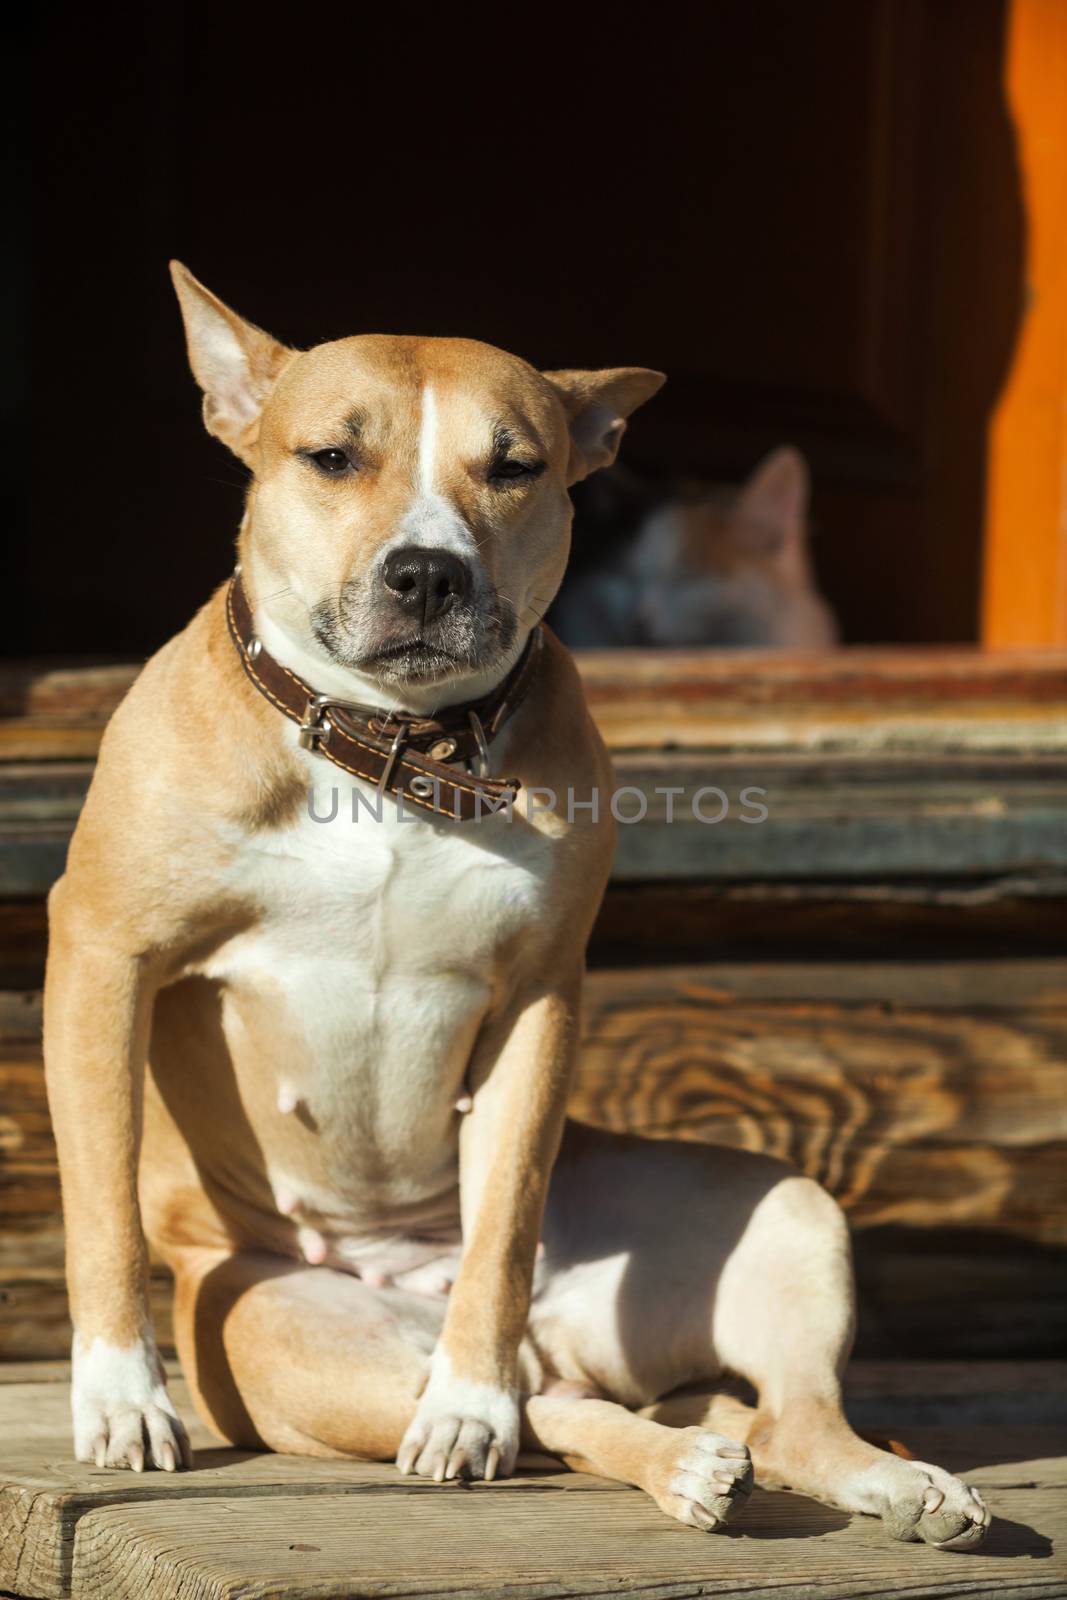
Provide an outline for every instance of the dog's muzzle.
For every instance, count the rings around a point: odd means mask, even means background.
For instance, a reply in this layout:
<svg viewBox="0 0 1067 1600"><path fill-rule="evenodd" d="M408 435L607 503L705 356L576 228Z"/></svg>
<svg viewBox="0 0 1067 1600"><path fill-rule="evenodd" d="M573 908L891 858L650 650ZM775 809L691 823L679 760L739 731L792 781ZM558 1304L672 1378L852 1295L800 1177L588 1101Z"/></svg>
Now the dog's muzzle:
<svg viewBox="0 0 1067 1600"><path fill-rule="evenodd" d="M474 819L509 807L521 784L518 779L495 779L490 776L490 743L520 705L531 687L543 646L541 626L534 629L519 660L496 690L477 701L444 709L439 717L398 719L393 714L318 692L270 656L254 632L253 615L237 568L227 592L227 624L247 676L259 692L299 727L299 744L380 790L455 821Z"/></svg>

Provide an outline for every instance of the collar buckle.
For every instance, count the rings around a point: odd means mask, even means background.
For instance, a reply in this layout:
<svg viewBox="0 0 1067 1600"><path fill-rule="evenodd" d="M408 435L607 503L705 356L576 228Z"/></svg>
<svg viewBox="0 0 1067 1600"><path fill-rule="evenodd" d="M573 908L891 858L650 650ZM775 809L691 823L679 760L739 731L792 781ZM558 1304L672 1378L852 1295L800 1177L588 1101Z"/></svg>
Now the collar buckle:
<svg viewBox="0 0 1067 1600"><path fill-rule="evenodd" d="M368 708L357 703L343 700L328 694L311 695L307 700L303 716L298 728L298 742L301 748L314 751L327 740L332 726L326 714L330 708L354 713L360 716L366 715Z"/></svg>
<svg viewBox="0 0 1067 1600"><path fill-rule="evenodd" d="M313 751L318 749L320 741L325 741L330 731L331 726L325 715L330 700L324 695L316 695L308 698L303 717L299 725L298 736L298 744L303 749Z"/></svg>

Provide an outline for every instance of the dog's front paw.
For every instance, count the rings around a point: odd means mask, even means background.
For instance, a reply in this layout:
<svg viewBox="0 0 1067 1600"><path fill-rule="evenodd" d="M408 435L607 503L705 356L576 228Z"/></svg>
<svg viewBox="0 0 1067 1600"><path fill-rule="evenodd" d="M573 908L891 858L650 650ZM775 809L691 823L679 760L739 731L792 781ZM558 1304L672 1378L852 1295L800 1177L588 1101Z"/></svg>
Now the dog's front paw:
<svg viewBox="0 0 1067 1600"><path fill-rule="evenodd" d="M490 1480L512 1472L519 1447L519 1410L516 1390L459 1379L450 1374L447 1362L438 1352L433 1359L430 1379L418 1403L416 1413L403 1438L397 1458L398 1469L406 1475L413 1472L439 1482L459 1477Z"/></svg>
<svg viewBox="0 0 1067 1600"><path fill-rule="evenodd" d="M71 1398L76 1459L100 1467L128 1467L139 1472L148 1464L170 1472L193 1464L187 1433L170 1399L154 1343L149 1337L128 1346L113 1345L98 1337L87 1343L75 1334Z"/></svg>

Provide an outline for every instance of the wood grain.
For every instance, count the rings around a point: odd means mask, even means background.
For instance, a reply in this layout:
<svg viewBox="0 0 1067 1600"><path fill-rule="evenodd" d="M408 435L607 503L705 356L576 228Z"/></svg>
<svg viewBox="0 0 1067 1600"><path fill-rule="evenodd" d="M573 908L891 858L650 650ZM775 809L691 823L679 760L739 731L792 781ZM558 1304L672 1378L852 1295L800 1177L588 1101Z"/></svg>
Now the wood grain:
<svg viewBox="0 0 1067 1600"><path fill-rule="evenodd" d="M386 1495L392 1528L405 1523L412 1510L411 1494L452 1495L441 1503L453 1521L443 1535L450 1544L463 1533L471 1494L564 1494L585 1523L588 1493L623 1495L635 1510L640 1498L601 1480L573 1474L523 1468L507 1483L466 1492L398 1478L391 1466L260 1454L220 1449L192 1412L186 1383L171 1367L171 1393L190 1430L197 1457L195 1472L186 1476L98 1471L70 1460L67 1362L43 1369L29 1364L0 1367L0 1588L55 1600L69 1592L77 1530L87 1516L108 1506L151 1507L168 1500L199 1501L196 1513L210 1526L211 1512L202 1502L219 1497L240 1502L236 1527L247 1526L248 1501L268 1496L276 1512L280 1496ZM889 1424L925 1459L934 1459L980 1483L1007 1516L1005 1496L1021 1483L1059 1492L1067 1485L1067 1463L1060 1457L1065 1429L1048 1425L1064 1411L1064 1363L1029 1366L895 1363L890 1365L854 1364L848 1379L849 1405L862 1423L877 1427ZM1048 1416L1039 1426L1013 1421L1021 1399L1032 1407L1044 1400ZM751 1539L772 1538L783 1497L767 1496L771 1522L750 1529ZM759 1563L759 1543L746 1542L749 1571ZM355 1526L355 1508L346 1504L339 1524ZM499 1503L502 1518L510 1516L511 1499ZM870 1526L859 1518L850 1525L862 1532ZM817 1540L802 1553L809 1560L819 1545ZM793 1498L790 1506L811 1509L808 1502ZM809 1541L819 1521L804 1529Z"/></svg>
<svg viewBox="0 0 1067 1600"><path fill-rule="evenodd" d="M676 747L812 749L852 744L869 752L885 748L1063 749L1067 719L1067 652L980 651L948 648L931 650L849 648L819 656L794 656L785 653L641 650L580 652L576 657L593 715L612 750ZM55 667L29 662L0 667L0 759L11 761L73 761L95 757L103 727L139 670L134 666Z"/></svg>
<svg viewBox="0 0 1067 1600"><path fill-rule="evenodd" d="M688 750L620 750L615 755L616 789L599 800L604 812L613 804L620 823L614 871L615 880L864 882L905 878L942 880L1067 876L1067 758L1063 753L1064 729L1046 732L1050 750L970 759L952 754L875 756L857 753ZM24 899L44 894L60 874L91 770L66 761L54 773L41 763L0 768L0 897ZM767 808L762 822L750 796ZM574 793L575 803L588 802L589 795Z"/></svg>
<svg viewBox="0 0 1067 1600"><path fill-rule="evenodd" d="M893 1545L873 1521L850 1518L798 1496L757 1491L736 1520L734 1537L710 1538L666 1521L648 1497L622 1487L594 1495L547 1490L452 1490L401 1498L394 1493L351 1496L341 1508L334 1497L162 1502L149 1506L118 1506L88 1513L77 1526L73 1592L80 1600L178 1600L299 1596L347 1600L352 1596L476 1594L526 1600L577 1595L664 1599L677 1596L774 1594L780 1600L854 1600L858 1597L974 1596L977 1581L993 1592L1032 1597L1062 1596L1067 1577L1064 1555L1051 1553L1051 1539L1067 1529L1061 1492L1045 1488L992 1488L982 1489L1001 1522L985 1556L953 1555L917 1545Z"/></svg>
<svg viewBox="0 0 1067 1600"><path fill-rule="evenodd" d="M860 651L815 658L631 651L587 654L580 663L593 714L615 758L619 785L639 790L620 811L647 804L645 820L621 827L616 880L728 881L833 880L1067 875L1067 654ZM133 676L131 668L36 669L32 665L0 671L0 896L41 896L60 873L105 721ZM716 826L693 815L693 796L710 785L726 790L731 814ZM765 789L769 817L759 825L742 822L741 790ZM665 787L682 788L682 798L668 802Z"/></svg>
<svg viewBox="0 0 1067 1600"><path fill-rule="evenodd" d="M1061 1177L1067 1145L1067 965L1020 963L793 965L600 971L589 976L581 1067L572 1109L580 1118L622 1131L707 1140L759 1150L788 1160L835 1192L857 1226L895 1222L999 1227L1045 1244L1067 1245L1067 1197Z"/></svg>
<svg viewBox="0 0 1067 1600"><path fill-rule="evenodd" d="M20 1365L0 1369L4 1381L0 1381L0 1590L28 1596L59 1597L70 1591L75 1530L85 1513L112 1504L154 1503L177 1496L185 1500L222 1496L244 1498L364 1493L388 1489L398 1496L435 1490L424 1480L403 1480L391 1464L331 1461L222 1448L193 1412L186 1381L172 1369L169 1390L188 1428L196 1456L195 1471L178 1477L154 1471L139 1475L84 1466L71 1459L67 1363L57 1363L52 1374L20 1382ZM560 1472L521 1472L507 1483L509 1489L520 1490L531 1484L597 1492L610 1487L602 1480Z"/></svg>

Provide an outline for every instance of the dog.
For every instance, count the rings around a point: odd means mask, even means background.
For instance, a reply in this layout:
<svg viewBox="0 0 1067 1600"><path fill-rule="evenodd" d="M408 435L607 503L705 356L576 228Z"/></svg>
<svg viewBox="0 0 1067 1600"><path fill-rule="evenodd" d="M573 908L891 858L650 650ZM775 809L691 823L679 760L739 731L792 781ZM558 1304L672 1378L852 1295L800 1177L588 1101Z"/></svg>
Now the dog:
<svg viewBox="0 0 1067 1600"><path fill-rule="evenodd" d="M541 372L501 350L467 340L359 335L297 353L245 322L176 263L172 269L207 427L252 469L235 575L146 666L109 725L65 873L51 894L45 1028L46 1076L62 1171L73 1338L72 1412L76 1458L102 1466L174 1470L190 1463L187 1435L167 1392L146 1309L146 1238L175 1274L175 1339L198 1413L222 1439L246 1448L385 1460L432 1480L509 1474L521 1449L642 1488L668 1515L700 1531L723 1528L756 1478L883 1518L891 1534L951 1548L976 1544L990 1519L977 1494L939 1467L900 1458L859 1439L842 1415L840 1381L854 1321L847 1230L838 1206L814 1183L757 1154L609 1135L566 1122L576 1052L584 949L613 858L610 825L562 802L523 809L524 796L608 791L612 776L571 659L537 618L558 587L567 557L571 483L613 461L629 415L661 386L662 375L639 368ZM353 804L331 817L325 790L349 783ZM754 1386L755 1406L731 1390L731 1374Z"/></svg>
<svg viewBox="0 0 1067 1600"><path fill-rule="evenodd" d="M572 555L560 590L547 619L568 647L701 647L823 651L837 644L838 632L833 612L818 588L810 557L808 518L811 479L803 455L785 445L767 455L737 489L682 482L660 483L617 465L574 487L575 527Z"/></svg>

